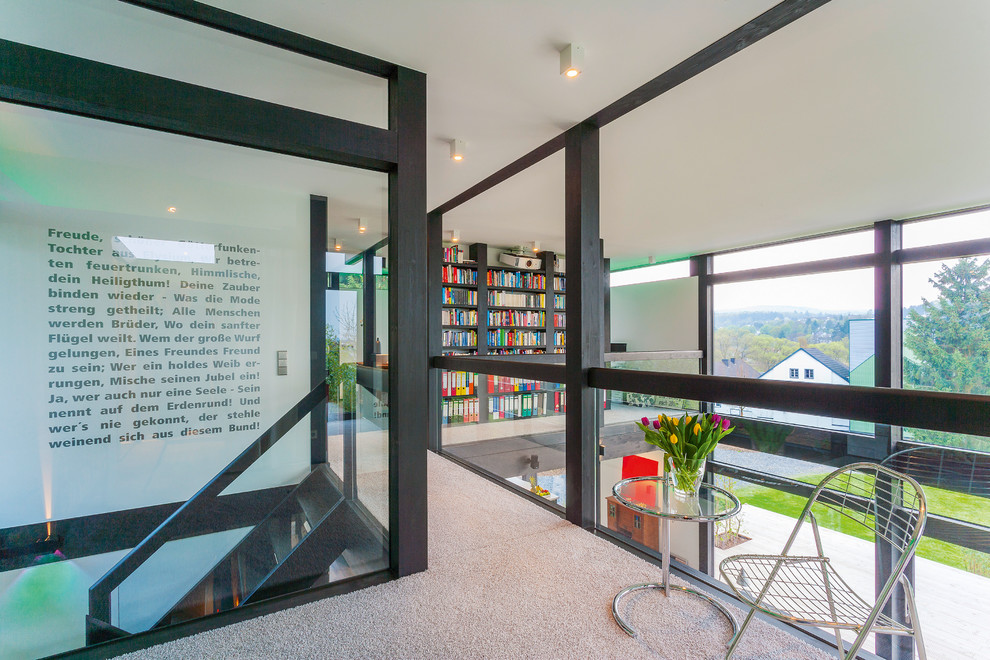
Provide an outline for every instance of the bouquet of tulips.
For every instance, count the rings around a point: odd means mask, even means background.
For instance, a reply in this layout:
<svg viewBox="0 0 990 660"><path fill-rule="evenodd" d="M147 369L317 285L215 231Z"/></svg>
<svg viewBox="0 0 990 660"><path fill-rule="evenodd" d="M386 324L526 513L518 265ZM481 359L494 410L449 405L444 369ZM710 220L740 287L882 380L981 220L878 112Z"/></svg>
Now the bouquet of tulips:
<svg viewBox="0 0 990 660"><path fill-rule="evenodd" d="M728 419L715 414L702 413L694 417L687 415L676 418L661 414L653 423L645 416L636 424L644 433L646 442L663 450L673 465L673 475L676 487L682 490L691 490L690 486L702 469L706 458L715 448L719 441L734 430Z"/></svg>

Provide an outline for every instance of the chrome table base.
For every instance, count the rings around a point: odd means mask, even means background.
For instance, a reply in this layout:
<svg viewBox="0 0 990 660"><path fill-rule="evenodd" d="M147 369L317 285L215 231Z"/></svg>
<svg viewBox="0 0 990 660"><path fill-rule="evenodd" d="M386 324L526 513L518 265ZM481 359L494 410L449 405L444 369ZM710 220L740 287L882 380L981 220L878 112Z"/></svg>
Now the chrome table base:
<svg viewBox="0 0 990 660"><path fill-rule="evenodd" d="M619 602L626 595L633 592L646 589L661 589L669 598L669 590L676 590L685 592L704 599L716 607L730 623L732 630L730 640L735 637L738 630L737 622L729 610L719 601L706 593L687 587L671 585L667 589L663 583L648 583L630 586L619 592L613 599L612 610L613 617L618 625L630 636L637 638L638 634L622 617L619 612Z"/></svg>

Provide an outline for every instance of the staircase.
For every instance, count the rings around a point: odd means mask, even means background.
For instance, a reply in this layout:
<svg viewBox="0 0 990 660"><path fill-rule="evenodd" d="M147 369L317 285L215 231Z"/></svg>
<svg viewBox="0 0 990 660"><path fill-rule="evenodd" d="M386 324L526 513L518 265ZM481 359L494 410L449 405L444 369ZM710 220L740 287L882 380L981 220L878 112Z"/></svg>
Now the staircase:
<svg viewBox="0 0 990 660"><path fill-rule="evenodd" d="M331 569L336 577L345 576L373 556L381 556L383 539L356 500L346 498L336 475L325 465L315 466L308 475L269 511L257 511L256 524L244 528L194 536L188 530L201 529L225 489L293 427L327 399L325 384L314 389L90 588L87 622L87 645L232 609L273 596L328 583Z"/></svg>

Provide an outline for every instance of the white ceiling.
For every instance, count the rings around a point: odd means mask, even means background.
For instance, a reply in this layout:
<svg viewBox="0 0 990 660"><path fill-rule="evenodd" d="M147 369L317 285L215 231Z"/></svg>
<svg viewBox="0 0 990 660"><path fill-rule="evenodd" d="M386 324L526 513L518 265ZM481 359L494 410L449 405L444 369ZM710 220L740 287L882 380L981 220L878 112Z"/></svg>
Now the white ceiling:
<svg viewBox="0 0 990 660"><path fill-rule="evenodd" d="M990 202L990 39L990 4L984 0L835 0L602 130L602 235L614 264L625 265L830 230ZM210 4L426 72L428 77L428 204L435 207L772 6L776 0L471 0L281 0L211 0ZM0 26L1 36L229 90L382 124L382 88L360 77L311 65L263 46L238 44L200 28L108 0L4 0L20 10L21 25L10 19ZM447 215L445 225L459 229L463 240L510 246L539 239L545 249L563 249L563 164L559 155ZM586 73L571 82L559 76L557 49L573 40L587 50ZM466 141L466 161L451 162L447 139Z"/></svg>

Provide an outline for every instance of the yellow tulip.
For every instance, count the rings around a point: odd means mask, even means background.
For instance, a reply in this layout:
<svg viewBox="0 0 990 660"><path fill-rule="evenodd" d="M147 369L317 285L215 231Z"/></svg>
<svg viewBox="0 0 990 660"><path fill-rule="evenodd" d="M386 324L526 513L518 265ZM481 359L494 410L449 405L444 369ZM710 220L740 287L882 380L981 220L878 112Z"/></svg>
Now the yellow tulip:
<svg viewBox="0 0 990 660"><path fill-rule="evenodd" d="M692 417L691 416L687 416L686 415L685 420L686 425L690 425L692 421Z"/></svg>
<svg viewBox="0 0 990 660"><path fill-rule="evenodd" d="M701 430L701 428L700 424L696 424L694 428L694 433L695 435L699 435Z"/></svg>
<svg viewBox="0 0 990 660"><path fill-rule="evenodd" d="M670 439L671 444L673 445L677 444L678 440L676 434L671 434Z"/></svg>

